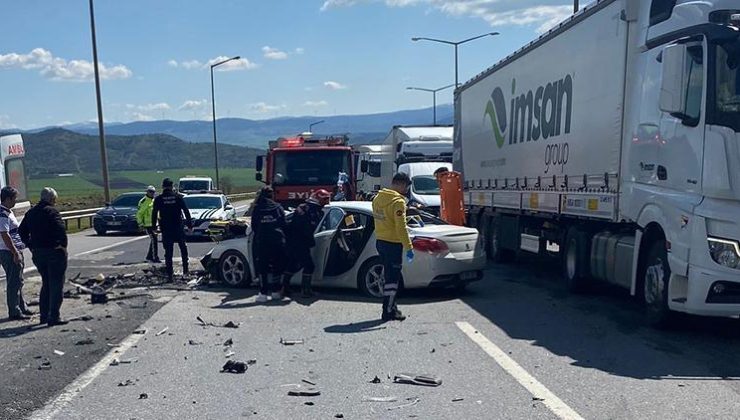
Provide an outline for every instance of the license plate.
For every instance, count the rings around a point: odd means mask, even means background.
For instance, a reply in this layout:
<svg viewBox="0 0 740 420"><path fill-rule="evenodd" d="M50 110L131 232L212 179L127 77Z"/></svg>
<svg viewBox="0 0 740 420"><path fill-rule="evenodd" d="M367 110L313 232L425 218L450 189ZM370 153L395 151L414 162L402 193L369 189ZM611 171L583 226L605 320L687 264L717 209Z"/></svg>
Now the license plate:
<svg viewBox="0 0 740 420"><path fill-rule="evenodd" d="M463 280L471 280L476 279L478 275L477 272L473 271L467 271L469 272L464 272L460 274L460 279Z"/></svg>
<svg viewBox="0 0 740 420"><path fill-rule="evenodd" d="M121 226L122 224L122 222L117 222L113 221L115 222L108 222L107 224L110 226Z"/></svg>

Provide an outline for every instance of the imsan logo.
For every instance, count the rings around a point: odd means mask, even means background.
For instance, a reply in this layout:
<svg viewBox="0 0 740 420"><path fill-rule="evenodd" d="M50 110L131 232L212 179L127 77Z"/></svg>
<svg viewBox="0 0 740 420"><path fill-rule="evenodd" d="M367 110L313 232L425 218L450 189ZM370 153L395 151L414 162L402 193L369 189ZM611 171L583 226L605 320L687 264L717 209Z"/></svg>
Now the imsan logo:
<svg viewBox="0 0 740 420"><path fill-rule="evenodd" d="M551 138L570 133L573 102L573 79L569 74L563 78L532 90L525 90L520 95L516 95L516 79L512 80L510 105L507 112L507 101L503 91L499 86L494 89L487 103L484 116L490 119L494 139L498 147L502 148L508 140L509 145Z"/></svg>

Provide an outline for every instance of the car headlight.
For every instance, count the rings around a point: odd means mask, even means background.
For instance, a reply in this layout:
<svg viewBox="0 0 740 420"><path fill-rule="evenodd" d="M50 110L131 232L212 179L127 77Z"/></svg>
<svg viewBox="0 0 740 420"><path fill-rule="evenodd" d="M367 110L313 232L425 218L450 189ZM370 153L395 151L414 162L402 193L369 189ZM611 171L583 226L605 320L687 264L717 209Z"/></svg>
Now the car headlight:
<svg viewBox="0 0 740 420"><path fill-rule="evenodd" d="M737 242L718 238L708 238L709 250L713 260L717 263L723 266L735 269L740 269L740 247Z"/></svg>

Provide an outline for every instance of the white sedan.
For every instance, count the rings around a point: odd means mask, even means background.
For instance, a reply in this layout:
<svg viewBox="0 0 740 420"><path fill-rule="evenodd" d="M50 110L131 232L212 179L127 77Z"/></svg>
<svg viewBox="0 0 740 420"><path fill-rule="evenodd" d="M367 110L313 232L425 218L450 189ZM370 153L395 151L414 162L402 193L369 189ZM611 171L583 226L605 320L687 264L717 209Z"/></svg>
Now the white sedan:
<svg viewBox="0 0 740 420"><path fill-rule="evenodd" d="M354 288L369 296L381 297L384 281L384 271L375 246L374 221L370 202L336 202L325 207L324 216L315 233L316 246L311 250L316 267L313 282L315 286ZM426 213L408 217L408 227L416 255L411 265L404 262L402 273L404 288L451 287L464 288L468 283L481 279L486 260L481 240L476 229L451 225ZM206 269L229 286L245 287L251 284L255 276L251 247L253 237L248 227L245 236L220 242L202 258L201 262ZM300 284L300 274L291 279L293 284ZM424 227L419 223L419 219L423 220Z"/></svg>
<svg viewBox="0 0 740 420"><path fill-rule="evenodd" d="M236 211L224 194L190 194L183 197L191 216L194 230L190 233L186 227L185 232L187 236L202 237L207 236L207 230L211 221L231 220L236 218Z"/></svg>

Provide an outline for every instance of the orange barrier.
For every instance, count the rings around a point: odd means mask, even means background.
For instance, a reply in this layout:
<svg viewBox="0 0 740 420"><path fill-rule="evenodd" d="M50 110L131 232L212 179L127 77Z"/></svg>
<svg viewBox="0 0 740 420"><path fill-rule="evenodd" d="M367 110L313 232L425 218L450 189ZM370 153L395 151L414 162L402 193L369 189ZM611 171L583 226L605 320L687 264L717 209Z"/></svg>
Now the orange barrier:
<svg viewBox="0 0 740 420"><path fill-rule="evenodd" d="M465 210L463 196L462 182L460 173L453 171L440 173L436 176L440 186L441 207L440 218L450 224L461 226L465 226Z"/></svg>

